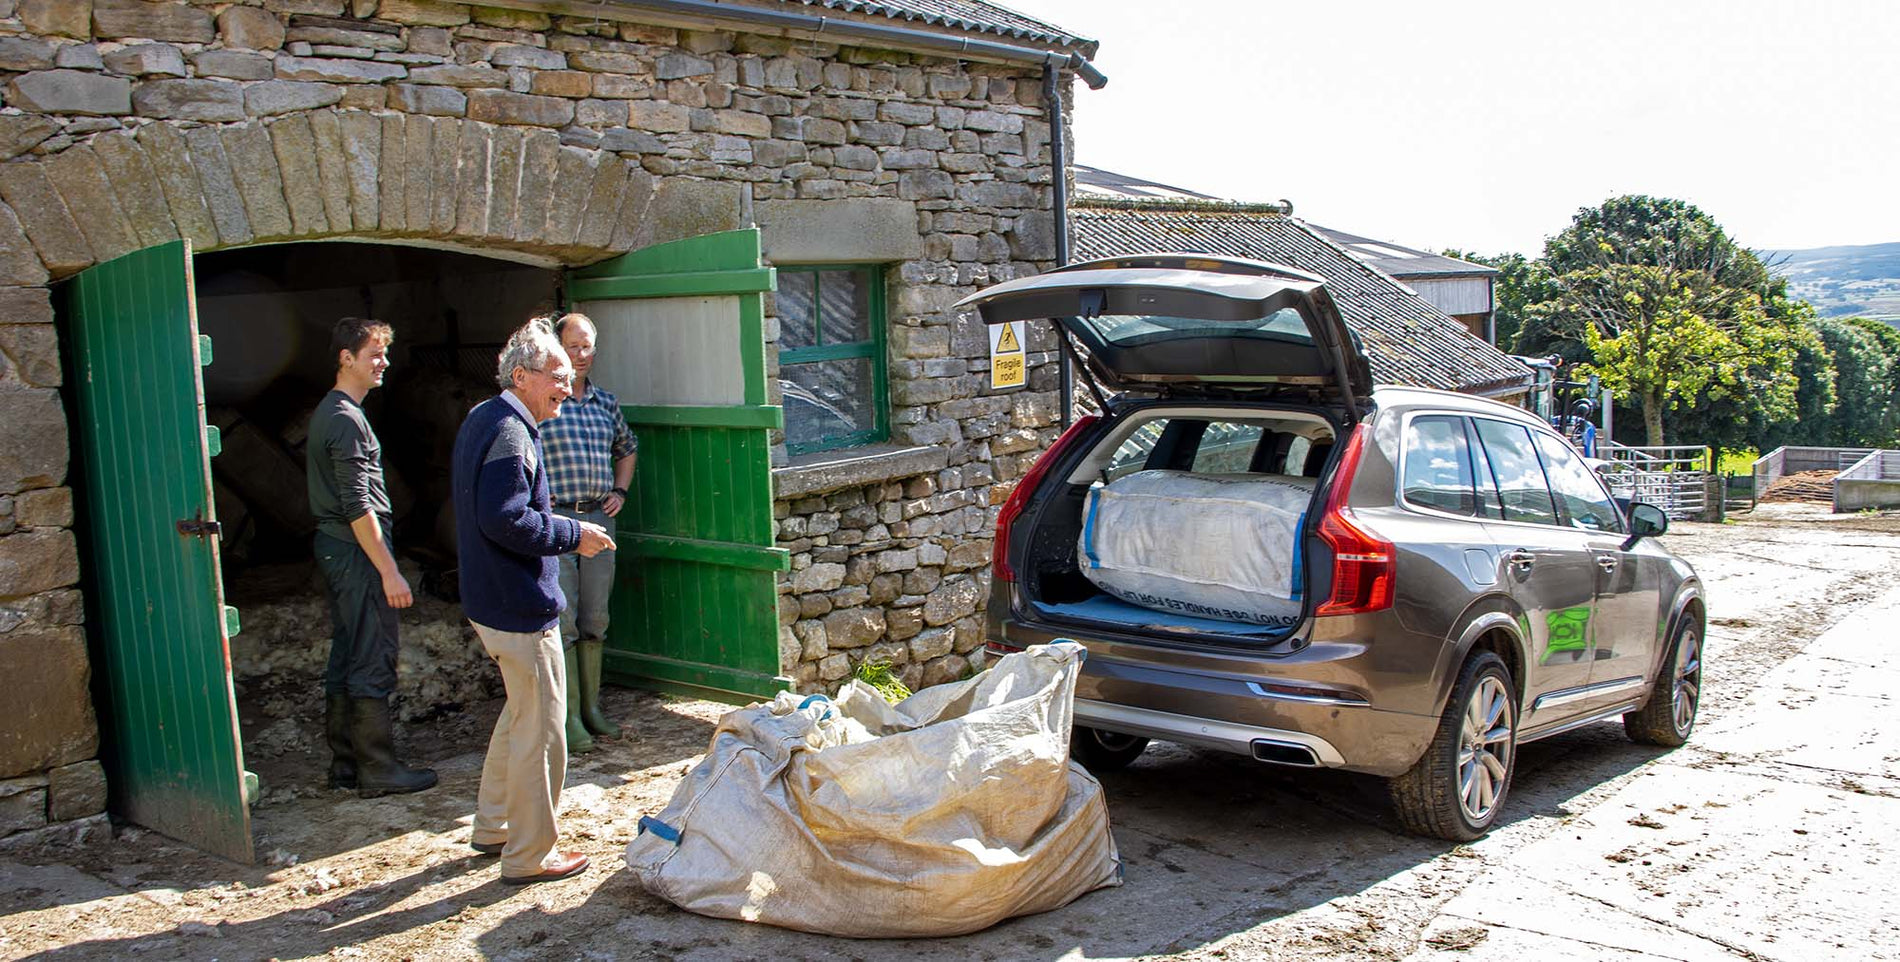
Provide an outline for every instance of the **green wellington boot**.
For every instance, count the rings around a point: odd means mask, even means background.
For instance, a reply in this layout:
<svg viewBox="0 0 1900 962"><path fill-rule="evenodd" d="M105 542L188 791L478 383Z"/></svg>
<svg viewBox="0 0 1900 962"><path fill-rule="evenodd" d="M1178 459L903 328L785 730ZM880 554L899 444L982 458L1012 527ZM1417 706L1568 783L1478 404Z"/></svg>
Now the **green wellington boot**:
<svg viewBox="0 0 1900 962"><path fill-rule="evenodd" d="M590 752L595 748L594 743L581 718L580 699L580 680L578 666L578 653L576 647L567 647L564 652L567 687L566 721L565 726L569 756Z"/></svg>
<svg viewBox="0 0 1900 962"><path fill-rule="evenodd" d="M622 733L620 728L605 716L600 705L599 697L602 681L604 641L582 641L577 644L580 671L581 717L585 726L594 736L619 737Z"/></svg>

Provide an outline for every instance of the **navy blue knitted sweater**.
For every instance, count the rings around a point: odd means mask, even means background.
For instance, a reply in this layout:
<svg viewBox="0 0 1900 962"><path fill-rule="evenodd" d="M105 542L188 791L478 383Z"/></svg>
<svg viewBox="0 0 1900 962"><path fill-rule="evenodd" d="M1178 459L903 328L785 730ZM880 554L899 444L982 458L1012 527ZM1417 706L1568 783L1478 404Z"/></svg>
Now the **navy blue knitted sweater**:
<svg viewBox="0 0 1900 962"><path fill-rule="evenodd" d="M551 512L549 488L542 466L539 430L502 397L494 397L475 406L459 429L452 456L453 499L458 541L460 591L465 612L472 621L489 628L514 632L539 632L556 624L565 601L559 588L556 556L575 550L581 541L579 523Z"/></svg>

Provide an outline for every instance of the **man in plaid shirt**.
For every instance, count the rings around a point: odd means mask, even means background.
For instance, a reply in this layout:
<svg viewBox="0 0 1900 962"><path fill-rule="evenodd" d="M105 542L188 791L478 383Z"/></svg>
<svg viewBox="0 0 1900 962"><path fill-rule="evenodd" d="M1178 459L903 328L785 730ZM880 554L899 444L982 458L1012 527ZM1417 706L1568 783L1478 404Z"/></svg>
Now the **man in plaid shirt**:
<svg viewBox="0 0 1900 962"><path fill-rule="evenodd" d="M571 398L563 404L559 416L541 424L541 437L554 510L560 515L615 528L613 519L624 508L635 467L637 446L614 395L591 382L589 375L595 354L596 327L586 315L568 313L550 321L576 372ZM560 620L568 678L567 738L570 754L592 751L594 736L618 736L621 730L603 715L599 703L604 641L609 619L609 600L614 580L615 550L604 550L587 559L572 553L560 556L559 584L566 601Z"/></svg>

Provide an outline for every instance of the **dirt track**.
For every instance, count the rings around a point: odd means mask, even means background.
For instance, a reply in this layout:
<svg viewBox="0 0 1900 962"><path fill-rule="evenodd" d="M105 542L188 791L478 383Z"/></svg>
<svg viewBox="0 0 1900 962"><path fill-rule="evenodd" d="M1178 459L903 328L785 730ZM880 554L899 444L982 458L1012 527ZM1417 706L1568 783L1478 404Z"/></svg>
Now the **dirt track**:
<svg viewBox="0 0 1900 962"><path fill-rule="evenodd" d="M633 888L618 861L638 817L662 806L700 751L723 706L617 690L607 699L612 713L640 733L579 760L564 796L564 840L596 861L584 880L518 890L498 884L493 860L475 858L465 844L483 743L496 703L414 741L443 776L443 785L422 795L366 801L321 789L315 730L282 756L257 762L272 790L254 812L259 855L276 863L239 868L131 827L75 850L19 853L0 863L0 958L286 958L329 955L354 958L863 958L971 959L1144 956L1398 959L1440 955L1599 957L1606 945L1549 933L1533 938L1487 914L1493 888L1535 866L1585 858L1583 872L1614 868L1666 912L1693 913L1699 901L1670 880L1698 868L1662 855L1712 846L1710 832L1659 842L1676 825L1666 800L1626 817L1620 807L1650 790L1747 770L1759 757L1725 742L1724 720L1774 708L1763 676L1802 664L1801 653L1831 626L1892 592L1900 562L1900 515L1830 517L1801 505L1773 505L1730 525L1678 525L1667 543L1694 563L1711 590L1704 701L1699 739L1674 755L1630 744L1608 723L1524 747L1505 822L1481 843L1459 847L1402 836L1386 811L1378 782L1345 774L1284 772L1232 757L1158 745L1128 770L1104 778L1127 884L1092 894L1061 910L951 941L885 942L837 940L691 916ZM1814 776L1826 790L1877 799L1900 796L1892 765L1875 747L1860 776ZM1767 954L1743 933L1732 946L1703 934L1688 942L1716 958ZM1630 832L1657 851L1633 845L1596 856L1602 822ZM1660 937L1640 945L1665 957L1701 957ZM1735 816L1716 834L1750 837L1745 806ZM1886 862L1868 884L1890 891L1897 866ZM1874 949L1880 943L1848 938L1835 953ZM1738 911L1772 915L1777 905L1744 903Z"/></svg>

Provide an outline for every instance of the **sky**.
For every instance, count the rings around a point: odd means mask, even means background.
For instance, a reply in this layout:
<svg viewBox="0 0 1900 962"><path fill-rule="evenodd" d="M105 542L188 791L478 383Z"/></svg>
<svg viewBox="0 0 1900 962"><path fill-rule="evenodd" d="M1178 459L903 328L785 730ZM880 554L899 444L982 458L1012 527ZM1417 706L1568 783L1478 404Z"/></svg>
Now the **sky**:
<svg viewBox="0 0 1900 962"><path fill-rule="evenodd" d="M1531 0L1432 3L1359 0L999 0L1003 5L1101 43L1093 63L1110 78L1101 91L1076 83L1074 162L1238 201L1293 201L1295 215L1325 226L1416 247L1533 255L1581 209L1629 192L1679 198L1699 206L1751 249L1791 249L1900 241L1900 4L1887 0L1645 0Z"/></svg>

